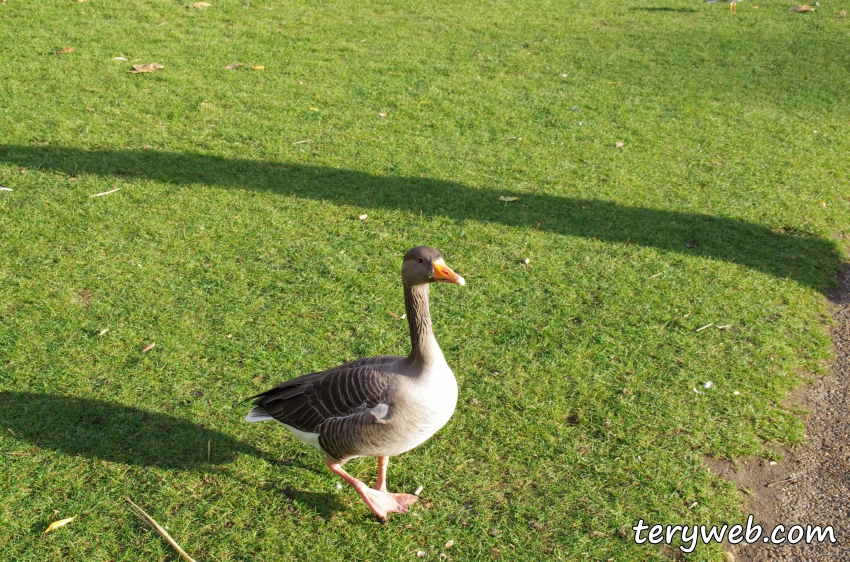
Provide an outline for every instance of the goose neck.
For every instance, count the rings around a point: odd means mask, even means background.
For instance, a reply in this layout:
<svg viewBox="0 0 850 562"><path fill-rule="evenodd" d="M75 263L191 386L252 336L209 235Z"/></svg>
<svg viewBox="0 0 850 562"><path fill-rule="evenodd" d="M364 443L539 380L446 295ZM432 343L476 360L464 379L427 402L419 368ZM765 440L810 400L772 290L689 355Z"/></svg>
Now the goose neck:
<svg viewBox="0 0 850 562"><path fill-rule="evenodd" d="M405 287L405 309L410 330L411 344L411 351L408 357L411 361L431 362L442 356L433 333L429 307L429 284L419 284Z"/></svg>

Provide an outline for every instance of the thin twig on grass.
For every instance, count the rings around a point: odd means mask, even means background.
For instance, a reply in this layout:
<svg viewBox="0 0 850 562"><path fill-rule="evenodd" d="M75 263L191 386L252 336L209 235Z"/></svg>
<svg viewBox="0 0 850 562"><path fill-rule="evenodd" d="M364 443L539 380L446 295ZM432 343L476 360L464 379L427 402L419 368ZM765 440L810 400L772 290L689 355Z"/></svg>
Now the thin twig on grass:
<svg viewBox="0 0 850 562"><path fill-rule="evenodd" d="M111 190L95 194L90 195L89 197L97 197L107 195L118 191L122 189L120 188L116 188Z"/></svg>
<svg viewBox="0 0 850 562"><path fill-rule="evenodd" d="M158 523L143 510L133 502L129 497L125 497L126 501L134 508L134 513L146 520L180 555L182 557L189 562L197 562L192 558L191 558Z"/></svg>

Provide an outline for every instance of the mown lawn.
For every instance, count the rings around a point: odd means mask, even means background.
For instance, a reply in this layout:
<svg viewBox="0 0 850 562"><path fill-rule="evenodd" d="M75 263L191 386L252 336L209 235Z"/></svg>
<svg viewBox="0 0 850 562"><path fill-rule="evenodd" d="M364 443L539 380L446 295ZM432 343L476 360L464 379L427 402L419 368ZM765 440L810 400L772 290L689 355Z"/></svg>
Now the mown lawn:
<svg viewBox="0 0 850 562"><path fill-rule="evenodd" d="M837 17L846 3L824 0L815 13L797 14L782 0L742 2L735 17L727 7L693 0L415 1L211 0L212 8L192 9L190 0L3 1L0 14L0 185L0 238L0 549L7 560L176 560L170 546L132 514L123 498L130 495L199 561L320 560L437 560L443 551L452 560L664 560L673 551L631 541L635 522L709 524L741 521L742 495L703 467L702 456L773 458L765 443L799 444L805 435L799 412L782 405L786 394L810 375L824 373L830 354L825 290L832 284L850 236L847 18ZM414 514L378 524L350 488L341 489L316 452L270 424L246 425L241 400L282 380L358 357L408 351L399 273L403 251L420 243L436 246L468 285L435 287L431 299L437 337L460 382L461 396L455 418L429 443L390 462L390 487L408 493L425 486ZM375 463L365 458L348 464L351 473L371 481ZM722 549L701 545L689 560L721 560ZM155 62L166 67L153 74L129 74L130 65ZM57 517L78 519L45 537L41 531Z"/></svg>

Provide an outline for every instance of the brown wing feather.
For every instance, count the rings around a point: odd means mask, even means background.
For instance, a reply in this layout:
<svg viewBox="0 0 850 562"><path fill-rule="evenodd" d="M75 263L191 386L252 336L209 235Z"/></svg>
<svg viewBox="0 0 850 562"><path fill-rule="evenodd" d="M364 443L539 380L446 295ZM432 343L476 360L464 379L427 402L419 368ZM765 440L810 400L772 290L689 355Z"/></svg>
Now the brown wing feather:
<svg viewBox="0 0 850 562"><path fill-rule="evenodd" d="M391 377L380 370L382 365L398 358L388 356L370 358L345 364L323 372L307 374L278 385L256 398L253 403L263 408L271 416L281 422L303 431L317 433L324 422L330 419L350 416L371 408L382 402Z"/></svg>

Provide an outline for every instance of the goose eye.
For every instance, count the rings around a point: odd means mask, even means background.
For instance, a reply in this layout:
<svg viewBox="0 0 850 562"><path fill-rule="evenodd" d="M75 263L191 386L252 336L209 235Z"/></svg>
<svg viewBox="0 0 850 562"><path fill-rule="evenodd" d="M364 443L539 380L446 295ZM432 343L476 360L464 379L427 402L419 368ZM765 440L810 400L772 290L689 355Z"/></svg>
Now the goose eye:
<svg viewBox="0 0 850 562"><path fill-rule="evenodd" d="M418 257L417 260L417 262L421 264L422 263L424 263L424 259L422 257Z"/></svg>

